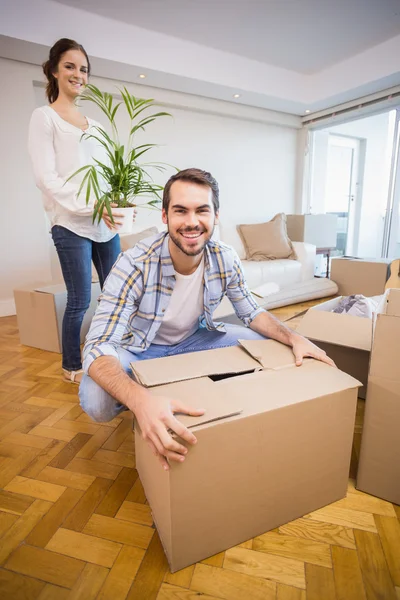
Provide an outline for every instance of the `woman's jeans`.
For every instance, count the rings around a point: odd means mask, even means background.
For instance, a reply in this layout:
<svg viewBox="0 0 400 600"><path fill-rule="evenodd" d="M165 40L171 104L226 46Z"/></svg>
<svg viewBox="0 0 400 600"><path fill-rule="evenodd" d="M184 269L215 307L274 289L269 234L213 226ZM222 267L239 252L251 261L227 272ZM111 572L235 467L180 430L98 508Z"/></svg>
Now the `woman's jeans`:
<svg viewBox="0 0 400 600"><path fill-rule="evenodd" d="M62 368L73 372L82 368L80 346L80 334L82 322L91 300L92 260L99 278L101 288L120 252L120 241L118 233L109 242L95 242L87 238L80 236L61 226L56 225L51 229L52 236L58 255L67 291L67 303L62 326Z"/></svg>

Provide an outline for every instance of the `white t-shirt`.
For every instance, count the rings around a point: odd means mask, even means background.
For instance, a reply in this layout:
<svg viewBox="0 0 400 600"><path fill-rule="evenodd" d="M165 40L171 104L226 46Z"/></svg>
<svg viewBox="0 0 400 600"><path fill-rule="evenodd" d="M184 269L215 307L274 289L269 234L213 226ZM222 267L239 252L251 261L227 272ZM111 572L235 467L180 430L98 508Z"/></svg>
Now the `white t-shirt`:
<svg viewBox="0 0 400 600"><path fill-rule="evenodd" d="M95 197L92 192L88 206L86 204L86 192L84 188L79 197L77 193L85 173L81 173L67 183L65 183L69 176L81 167L90 164L94 164L94 157L102 162L107 162L107 156L102 146L94 139L82 139L83 130L65 121L51 106L44 106L34 110L30 121L28 146L37 187L42 191L43 203L52 226L60 225L81 236L99 242L105 242L114 237L115 232L108 229L102 220L98 226L97 221L93 224L92 219ZM85 132L99 135L95 127L102 127L99 123L91 119L87 119L89 127Z"/></svg>
<svg viewBox="0 0 400 600"><path fill-rule="evenodd" d="M178 343L186 339L196 331L198 327L199 317L203 314L204 306L203 296L204 290L204 256L195 272L190 275L183 275L175 272L176 282L169 304L160 327L152 343L154 344L173 345Z"/></svg>

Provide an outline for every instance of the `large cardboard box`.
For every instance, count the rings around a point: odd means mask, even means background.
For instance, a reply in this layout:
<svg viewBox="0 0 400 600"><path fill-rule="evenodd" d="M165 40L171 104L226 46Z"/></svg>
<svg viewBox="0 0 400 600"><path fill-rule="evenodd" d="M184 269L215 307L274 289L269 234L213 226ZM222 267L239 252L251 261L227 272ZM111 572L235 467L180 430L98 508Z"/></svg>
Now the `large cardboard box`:
<svg viewBox="0 0 400 600"><path fill-rule="evenodd" d="M179 420L192 429L199 441L190 450L184 463L172 463L169 472L164 471L141 435L137 423L135 429L136 464L172 572L176 571L344 497L347 489L357 396L358 382L346 374L321 362L309 359L300 367L296 367L291 349L272 340L245 341L239 346L138 362L131 365L135 377L141 384L150 388L153 394L176 398L194 407L207 408L203 417L178 416Z"/></svg>
<svg viewBox="0 0 400 600"><path fill-rule="evenodd" d="M340 314L331 312L339 303L343 297L338 297L315 306L308 310L302 319L296 331L314 342L332 358L339 369L349 374L361 382L362 386L359 391L359 396L365 399L367 385L370 354L372 342L372 319L365 318L344 314Z"/></svg>
<svg viewBox="0 0 400 600"><path fill-rule="evenodd" d="M40 284L14 290L14 295L20 340L21 344L53 352L61 353L62 345L62 322L67 300L67 292L64 284ZM81 344L85 340L92 318L96 309L100 291L99 283L92 283L91 302L88 310L85 315L81 330Z"/></svg>
<svg viewBox="0 0 400 600"><path fill-rule="evenodd" d="M392 261L389 259L367 259L351 257L341 257L339 258L333 258L331 262L331 270L330 279L334 281L338 286L340 294L346 296L357 294L361 294L368 297L379 295L385 293L385 285L389 275L390 265Z"/></svg>
<svg viewBox="0 0 400 600"><path fill-rule="evenodd" d="M382 313L377 316L375 327L368 384L368 389L357 480L357 488L371 494L400 505L400 339L400 290L388 290Z"/></svg>

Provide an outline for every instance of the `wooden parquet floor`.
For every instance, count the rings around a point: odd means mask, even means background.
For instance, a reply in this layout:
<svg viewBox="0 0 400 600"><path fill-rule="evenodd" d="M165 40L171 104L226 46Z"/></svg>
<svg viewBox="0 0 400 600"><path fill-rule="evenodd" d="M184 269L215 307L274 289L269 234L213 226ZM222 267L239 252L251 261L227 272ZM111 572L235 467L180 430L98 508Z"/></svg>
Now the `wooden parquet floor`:
<svg viewBox="0 0 400 600"><path fill-rule="evenodd" d="M400 507L356 491L354 483L360 444L364 405L359 401L347 498L174 574L170 573L135 466L131 416L127 413L104 426L93 422L79 408L76 386L61 382L60 356L19 345L16 317L0 318L0 600L142 600L243 600L400 600ZM303 305L275 311L284 320L310 305Z"/></svg>

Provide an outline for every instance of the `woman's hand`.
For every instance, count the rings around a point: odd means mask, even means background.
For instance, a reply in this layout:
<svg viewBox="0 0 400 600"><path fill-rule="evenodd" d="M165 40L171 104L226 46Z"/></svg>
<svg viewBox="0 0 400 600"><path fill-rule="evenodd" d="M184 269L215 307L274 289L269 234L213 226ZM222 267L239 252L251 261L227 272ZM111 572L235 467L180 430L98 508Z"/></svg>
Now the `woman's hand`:
<svg viewBox="0 0 400 600"><path fill-rule="evenodd" d="M116 203L111 203L112 215L114 220L113 224L110 218L107 210L105 207L103 210L102 218L108 228L113 231L117 231L122 226L123 222L123 214L119 211ZM136 209L133 216L133 221L135 221L136 215Z"/></svg>
<svg viewBox="0 0 400 600"><path fill-rule="evenodd" d="M112 210L111 210L114 221L113 224L105 206L103 210L102 218L106 225L110 230L114 230L116 231L122 226L123 222L123 214L113 209L117 208L117 203L111 203Z"/></svg>

